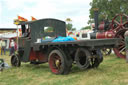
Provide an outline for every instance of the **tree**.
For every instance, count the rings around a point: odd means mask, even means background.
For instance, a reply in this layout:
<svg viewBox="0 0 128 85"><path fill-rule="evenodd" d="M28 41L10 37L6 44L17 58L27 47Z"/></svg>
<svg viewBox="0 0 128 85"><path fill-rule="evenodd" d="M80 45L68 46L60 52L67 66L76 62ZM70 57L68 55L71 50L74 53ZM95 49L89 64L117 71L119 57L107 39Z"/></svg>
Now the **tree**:
<svg viewBox="0 0 128 85"><path fill-rule="evenodd" d="M71 22L72 20L69 18L66 19L67 22Z"/></svg>
<svg viewBox="0 0 128 85"><path fill-rule="evenodd" d="M85 26L87 27L82 27L81 30L91 29L91 27L89 26Z"/></svg>
<svg viewBox="0 0 128 85"><path fill-rule="evenodd" d="M44 27L44 32L53 32L54 28L52 27Z"/></svg>
<svg viewBox="0 0 128 85"><path fill-rule="evenodd" d="M90 19L88 22L89 23L91 23L93 18L94 18L94 10L92 9L97 8L99 9L99 20L100 22L103 18L107 18L108 20L112 20L115 15L121 13L123 13L128 14L127 8L128 10L128 5L127 0L94 0L90 3L91 7L90 12L90 17L89 15Z"/></svg>
<svg viewBox="0 0 128 85"><path fill-rule="evenodd" d="M75 31L77 29L72 27L74 26L70 23L69 23L67 24L66 25L67 30L71 31Z"/></svg>
<svg viewBox="0 0 128 85"><path fill-rule="evenodd" d="M73 26L71 22L73 21L69 18L67 18L66 21L67 22L66 26L67 30L71 31L75 31L76 29L77 28L73 28Z"/></svg>

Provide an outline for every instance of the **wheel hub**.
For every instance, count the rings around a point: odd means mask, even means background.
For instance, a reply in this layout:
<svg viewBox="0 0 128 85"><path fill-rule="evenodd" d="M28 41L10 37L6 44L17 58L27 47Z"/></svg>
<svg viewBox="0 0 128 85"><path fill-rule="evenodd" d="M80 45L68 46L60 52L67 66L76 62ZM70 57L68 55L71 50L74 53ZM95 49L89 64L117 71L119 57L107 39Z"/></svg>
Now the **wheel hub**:
<svg viewBox="0 0 128 85"><path fill-rule="evenodd" d="M56 60L55 63L56 67L59 68L60 66L60 60Z"/></svg>

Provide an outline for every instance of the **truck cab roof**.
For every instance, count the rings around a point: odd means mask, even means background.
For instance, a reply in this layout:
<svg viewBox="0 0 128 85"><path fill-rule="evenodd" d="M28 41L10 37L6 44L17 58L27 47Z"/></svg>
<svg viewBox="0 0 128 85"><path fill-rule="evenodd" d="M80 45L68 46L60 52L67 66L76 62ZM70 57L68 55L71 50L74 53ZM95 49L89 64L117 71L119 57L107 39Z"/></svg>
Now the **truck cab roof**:
<svg viewBox="0 0 128 85"><path fill-rule="evenodd" d="M31 33L30 32L31 36L32 42L34 42L39 38L43 38L47 36L54 37L61 36L65 37L66 35L66 23L64 21L56 19L50 18L47 18L38 20L33 21L21 22L18 24L21 25L22 30L22 34L23 33L27 32L24 30L28 29L32 30L30 31Z"/></svg>

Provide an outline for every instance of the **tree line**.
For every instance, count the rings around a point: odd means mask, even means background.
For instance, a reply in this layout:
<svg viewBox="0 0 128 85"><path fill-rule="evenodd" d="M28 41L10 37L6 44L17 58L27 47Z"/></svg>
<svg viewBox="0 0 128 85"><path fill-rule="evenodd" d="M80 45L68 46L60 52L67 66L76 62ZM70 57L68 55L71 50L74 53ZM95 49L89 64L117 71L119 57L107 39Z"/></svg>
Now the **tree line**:
<svg viewBox="0 0 128 85"><path fill-rule="evenodd" d="M94 8L98 8L99 10L98 9L99 13L99 21L100 21L104 19L112 20L114 16L121 13L126 14L128 14L128 10L127 12L128 8L128 0L92 0L92 2L90 4L91 7L90 12L90 16L89 14L90 20L87 22L90 23L95 22L93 21L94 15Z"/></svg>

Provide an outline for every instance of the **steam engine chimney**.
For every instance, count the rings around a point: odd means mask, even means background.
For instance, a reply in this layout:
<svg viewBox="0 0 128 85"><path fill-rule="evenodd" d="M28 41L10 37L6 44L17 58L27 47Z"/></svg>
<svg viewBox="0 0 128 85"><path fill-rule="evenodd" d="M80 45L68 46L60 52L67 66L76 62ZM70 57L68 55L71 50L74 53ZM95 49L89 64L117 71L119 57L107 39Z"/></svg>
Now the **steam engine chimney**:
<svg viewBox="0 0 128 85"><path fill-rule="evenodd" d="M95 8L94 11L94 15L95 27L94 32L97 32L98 30L98 19L99 13L98 12L98 8Z"/></svg>

